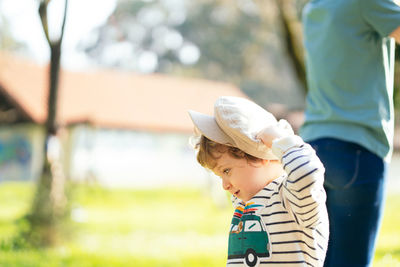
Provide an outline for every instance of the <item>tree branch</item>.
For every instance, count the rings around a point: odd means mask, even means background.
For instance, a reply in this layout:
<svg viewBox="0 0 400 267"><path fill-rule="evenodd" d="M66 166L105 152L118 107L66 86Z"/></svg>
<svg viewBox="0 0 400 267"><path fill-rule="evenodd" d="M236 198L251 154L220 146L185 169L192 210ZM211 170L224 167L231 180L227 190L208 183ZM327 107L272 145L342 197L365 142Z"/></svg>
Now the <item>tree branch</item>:
<svg viewBox="0 0 400 267"><path fill-rule="evenodd" d="M47 14L47 7L50 0L44 0L40 2L39 9L39 13L42 25L45 35L47 41L49 45L51 45L51 41L49 35L48 25Z"/></svg>
<svg viewBox="0 0 400 267"><path fill-rule="evenodd" d="M64 12L62 25L61 30L60 36L59 38L60 46L63 39L64 33L64 32L66 21L67 14L68 4L68 0L65 0Z"/></svg>

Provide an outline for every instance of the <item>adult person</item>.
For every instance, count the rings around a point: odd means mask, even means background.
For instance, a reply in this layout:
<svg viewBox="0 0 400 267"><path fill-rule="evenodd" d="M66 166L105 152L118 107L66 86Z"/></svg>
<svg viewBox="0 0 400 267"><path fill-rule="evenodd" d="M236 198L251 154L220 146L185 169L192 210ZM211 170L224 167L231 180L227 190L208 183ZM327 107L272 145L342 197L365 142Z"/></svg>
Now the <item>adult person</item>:
<svg viewBox="0 0 400 267"><path fill-rule="evenodd" d="M377 235L380 225L385 196L385 181L393 147L394 118L393 109L394 52L395 40L400 43L400 7L392 0L311 0L305 7L303 11L304 41L306 53L306 65L308 89L305 117L305 122L300 130L300 135L313 146L326 168L324 187L327 193L327 204L330 226L330 237L327 255L324 266L340 267L371 266Z"/></svg>

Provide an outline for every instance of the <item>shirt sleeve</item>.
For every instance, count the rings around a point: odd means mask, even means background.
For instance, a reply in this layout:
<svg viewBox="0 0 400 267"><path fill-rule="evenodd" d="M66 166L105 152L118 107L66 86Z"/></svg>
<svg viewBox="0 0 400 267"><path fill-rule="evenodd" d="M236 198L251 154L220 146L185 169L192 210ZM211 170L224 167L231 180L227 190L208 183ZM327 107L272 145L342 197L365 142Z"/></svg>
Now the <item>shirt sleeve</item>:
<svg viewBox="0 0 400 267"><path fill-rule="evenodd" d="M395 0L360 0L359 2L362 14L367 23L377 31L382 37L386 37L390 35L396 28L400 26L400 6L393 1Z"/></svg>
<svg viewBox="0 0 400 267"><path fill-rule="evenodd" d="M292 211L294 217L297 223L306 228L312 229L318 224L327 218L325 205L326 195L323 185L325 169L311 146L307 144L298 136L294 135L274 140L272 147L273 152L280 157L284 168L287 174L287 178L283 182L282 191L282 196L287 209Z"/></svg>

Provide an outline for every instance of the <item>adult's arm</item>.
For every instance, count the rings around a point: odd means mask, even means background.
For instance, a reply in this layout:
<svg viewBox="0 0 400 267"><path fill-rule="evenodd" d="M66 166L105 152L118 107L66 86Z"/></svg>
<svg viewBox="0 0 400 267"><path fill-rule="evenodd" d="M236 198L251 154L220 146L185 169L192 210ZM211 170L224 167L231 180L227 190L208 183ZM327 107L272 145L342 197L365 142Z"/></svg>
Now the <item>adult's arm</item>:
<svg viewBox="0 0 400 267"><path fill-rule="evenodd" d="M400 45L400 26L396 28L389 36L395 39L397 43L399 43Z"/></svg>
<svg viewBox="0 0 400 267"><path fill-rule="evenodd" d="M400 43L400 6L397 2L400 0L359 0L360 5L361 13L365 20L372 28L375 31L381 36L384 37L389 36L395 38L396 42Z"/></svg>

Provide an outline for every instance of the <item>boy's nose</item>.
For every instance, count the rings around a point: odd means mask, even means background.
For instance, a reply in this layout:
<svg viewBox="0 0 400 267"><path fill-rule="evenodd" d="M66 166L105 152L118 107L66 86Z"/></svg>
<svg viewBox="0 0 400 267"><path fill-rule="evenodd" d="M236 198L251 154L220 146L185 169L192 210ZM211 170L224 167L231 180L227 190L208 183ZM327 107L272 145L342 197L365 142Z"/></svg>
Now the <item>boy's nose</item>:
<svg viewBox="0 0 400 267"><path fill-rule="evenodd" d="M223 181L222 183L223 189L229 191L227 190L231 189L232 185L228 182L227 181Z"/></svg>

